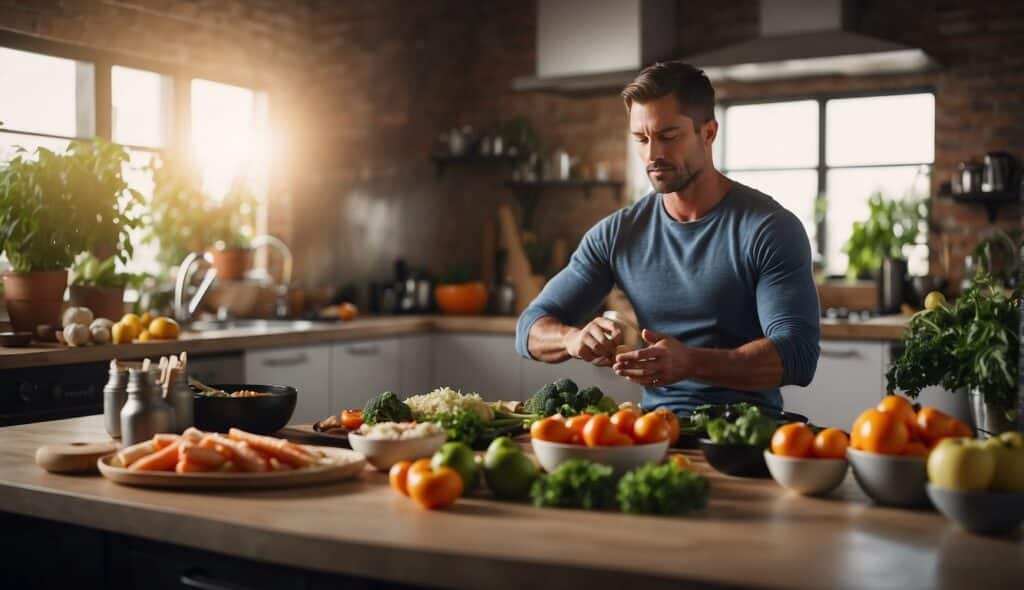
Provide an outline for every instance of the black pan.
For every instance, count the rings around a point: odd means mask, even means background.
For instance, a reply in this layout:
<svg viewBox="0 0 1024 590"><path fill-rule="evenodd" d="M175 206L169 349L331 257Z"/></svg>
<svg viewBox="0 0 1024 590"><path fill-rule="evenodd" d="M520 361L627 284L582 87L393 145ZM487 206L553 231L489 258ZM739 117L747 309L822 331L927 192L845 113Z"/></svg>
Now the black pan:
<svg viewBox="0 0 1024 590"><path fill-rule="evenodd" d="M291 386L239 384L217 384L209 386L230 393L241 390L247 390L272 394L268 396L246 398L214 397L195 394L194 399L194 425L201 430L226 433L232 426L248 432L263 434L273 434L285 426L291 418L297 402L297 390Z"/></svg>

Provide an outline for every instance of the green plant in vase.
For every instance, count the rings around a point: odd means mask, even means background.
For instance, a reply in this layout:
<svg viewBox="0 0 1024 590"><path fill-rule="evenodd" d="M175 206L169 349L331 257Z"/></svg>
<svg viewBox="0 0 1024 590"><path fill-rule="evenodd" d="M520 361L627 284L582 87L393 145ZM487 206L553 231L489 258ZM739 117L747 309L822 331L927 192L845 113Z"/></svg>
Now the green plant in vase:
<svg viewBox="0 0 1024 590"><path fill-rule="evenodd" d="M868 200L869 214L867 220L854 222L851 235L843 247L843 251L848 257L847 277L851 279L870 277L878 274L884 258L902 258L904 246L916 244L920 236L926 235L928 211L926 201L911 199L903 200L887 199L880 193L876 192Z"/></svg>

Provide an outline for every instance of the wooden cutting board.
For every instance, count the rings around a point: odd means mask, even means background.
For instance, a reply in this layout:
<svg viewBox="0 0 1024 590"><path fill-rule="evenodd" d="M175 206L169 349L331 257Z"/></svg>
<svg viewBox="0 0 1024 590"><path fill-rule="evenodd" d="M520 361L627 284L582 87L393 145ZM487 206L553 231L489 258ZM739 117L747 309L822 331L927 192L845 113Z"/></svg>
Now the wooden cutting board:
<svg viewBox="0 0 1024 590"><path fill-rule="evenodd" d="M46 445L38 448L35 455L35 462L44 469L53 473L97 473L97 461L102 457L116 453L120 446L117 442L77 442L64 444Z"/></svg>

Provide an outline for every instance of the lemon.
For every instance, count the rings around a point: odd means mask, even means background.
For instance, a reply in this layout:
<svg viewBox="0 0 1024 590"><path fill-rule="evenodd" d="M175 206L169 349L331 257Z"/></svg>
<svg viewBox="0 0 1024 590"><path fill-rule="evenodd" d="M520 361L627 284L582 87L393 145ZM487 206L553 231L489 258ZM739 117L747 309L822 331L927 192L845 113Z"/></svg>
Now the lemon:
<svg viewBox="0 0 1024 590"><path fill-rule="evenodd" d="M137 339L135 339L139 342L148 342L154 339L150 332L147 330L142 330Z"/></svg>
<svg viewBox="0 0 1024 590"><path fill-rule="evenodd" d="M148 325L148 331L153 339L168 340L173 340L177 339L180 333L180 328L177 322L171 318L163 317L157 317Z"/></svg>
<svg viewBox="0 0 1024 590"><path fill-rule="evenodd" d="M128 343L134 340L136 334L129 325L119 322L111 325L111 339L114 344Z"/></svg>
<svg viewBox="0 0 1024 590"><path fill-rule="evenodd" d="M148 326L153 320L156 316L151 312L147 311L142 314L140 318L140 322L142 326Z"/></svg>
<svg viewBox="0 0 1024 590"><path fill-rule="evenodd" d="M945 296L940 291L932 291L927 294L924 303L924 305L927 310L932 311L939 309L945 306L946 302Z"/></svg>
<svg viewBox="0 0 1024 590"><path fill-rule="evenodd" d="M132 332L133 338L139 335L145 327L141 319L138 315L131 313L123 315L119 323L125 324L131 328Z"/></svg>

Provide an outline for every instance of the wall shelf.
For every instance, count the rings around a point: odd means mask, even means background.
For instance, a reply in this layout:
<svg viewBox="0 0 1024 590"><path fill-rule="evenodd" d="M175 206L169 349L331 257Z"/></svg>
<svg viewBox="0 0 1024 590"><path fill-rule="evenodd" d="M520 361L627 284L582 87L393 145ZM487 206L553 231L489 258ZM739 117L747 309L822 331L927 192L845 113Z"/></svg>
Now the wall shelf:
<svg viewBox="0 0 1024 590"><path fill-rule="evenodd" d="M516 163L526 160L522 155L511 155L487 156L476 154L452 155L440 155L436 154L431 156L431 160L434 164L436 176L441 176L447 166L453 165L470 164L468 165L501 163Z"/></svg>
<svg viewBox="0 0 1024 590"><path fill-rule="evenodd" d="M983 192L979 191L977 192L961 193L957 194L953 193L940 193L940 197L950 198L956 203L977 206L984 206L987 211L989 222L991 223L995 222L1000 208L1020 203L1021 199L1020 195L1016 192L1012 191L999 191Z"/></svg>
<svg viewBox="0 0 1024 590"><path fill-rule="evenodd" d="M611 190L614 197L618 197L623 184L621 181L602 180L556 180L534 181L513 181L511 180L504 183L510 188L517 191L526 192L536 192L547 189L576 189L584 191L584 197L590 197L590 192L594 189L607 188Z"/></svg>

